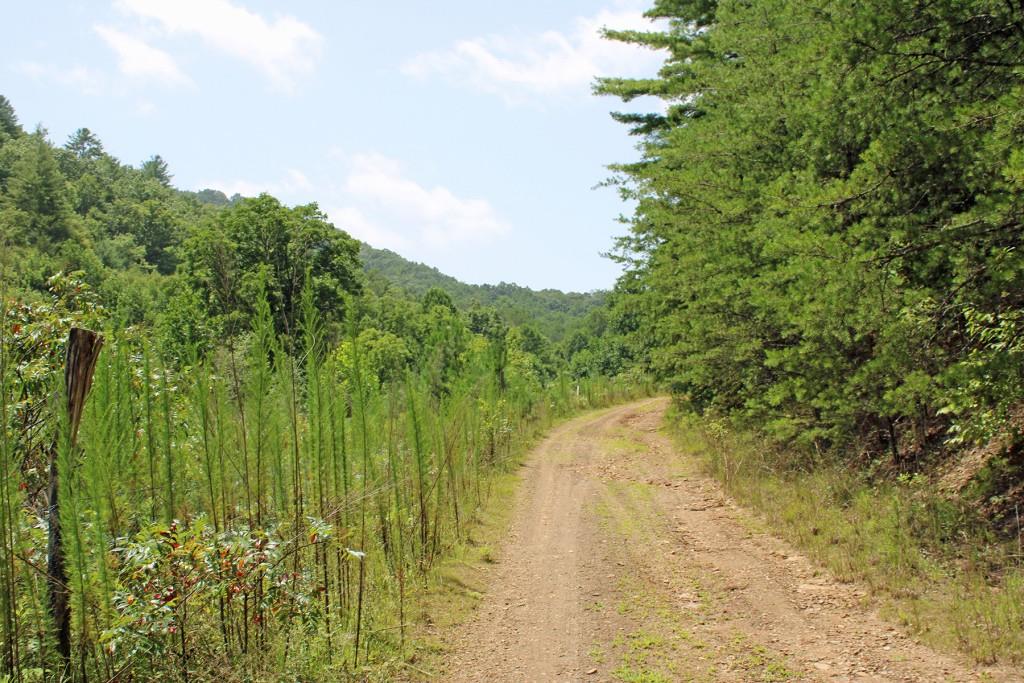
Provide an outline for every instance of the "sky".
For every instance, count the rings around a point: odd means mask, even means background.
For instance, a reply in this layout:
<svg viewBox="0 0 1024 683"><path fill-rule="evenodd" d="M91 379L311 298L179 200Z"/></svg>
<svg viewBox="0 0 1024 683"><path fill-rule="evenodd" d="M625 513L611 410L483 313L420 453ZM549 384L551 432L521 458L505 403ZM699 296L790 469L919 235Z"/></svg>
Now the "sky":
<svg viewBox="0 0 1024 683"><path fill-rule="evenodd" d="M624 104L591 94L594 76L653 76L664 57L660 53L600 39L600 28L651 28L642 14L648 3L638 0L521 0L512 4L459 0L370 2L349 0L129 0L53 1L11 3L5 10L5 47L0 58L0 92L12 102L24 127L44 126L58 145L80 126L94 131L110 154L134 166L157 153L168 162L175 186L185 189L213 188L246 196L269 192L289 205L317 202L336 226L376 247L386 248L471 283L513 282L535 288L587 291L612 287L619 267L601 256L626 229L617 219L630 210L614 188L598 186L610 176L606 165L637 159L636 141L608 115L612 110L658 110L658 101Z"/></svg>

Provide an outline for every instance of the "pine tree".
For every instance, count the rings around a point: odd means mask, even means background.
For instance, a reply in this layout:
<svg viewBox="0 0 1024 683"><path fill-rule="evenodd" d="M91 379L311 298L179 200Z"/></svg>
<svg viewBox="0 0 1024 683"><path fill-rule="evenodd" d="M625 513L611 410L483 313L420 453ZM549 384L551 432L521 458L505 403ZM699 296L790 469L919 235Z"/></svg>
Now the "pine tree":
<svg viewBox="0 0 1024 683"><path fill-rule="evenodd" d="M20 158L13 164L4 204L16 211L17 219L28 242L49 251L71 237L70 214L68 209L66 183L43 130L39 129L28 138L22 149Z"/></svg>
<svg viewBox="0 0 1024 683"><path fill-rule="evenodd" d="M12 138L18 137L24 133L21 128L13 106L5 96L0 95L0 133Z"/></svg>
<svg viewBox="0 0 1024 683"><path fill-rule="evenodd" d="M164 186L169 186L173 177L170 173L168 163L159 155L154 155L142 164L141 169L144 176L156 180Z"/></svg>

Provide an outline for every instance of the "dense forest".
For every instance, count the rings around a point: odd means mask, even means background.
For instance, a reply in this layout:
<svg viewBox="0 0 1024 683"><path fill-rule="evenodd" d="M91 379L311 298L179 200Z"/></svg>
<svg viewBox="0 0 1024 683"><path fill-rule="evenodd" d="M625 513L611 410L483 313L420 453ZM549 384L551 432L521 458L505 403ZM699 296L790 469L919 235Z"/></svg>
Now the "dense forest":
<svg viewBox="0 0 1024 683"><path fill-rule="evenodd" d="M315 204L289 207L270 196L228 198L216 191L188 192L174 189L170 169L158 155L133 168L106 153L100 140L85 127L58 145L42 130L24 131L10 102L0 97L0 551L0 680L308 680L366 673L387 678L415 651L406 645L410 596L424 590L433 569L464 537L496 474L512 466L523 449L556 417L632 395L643 383L631 371L619 327L594 297L508 287L474 288L433 272L424 287L420 271L388 253L390 268L374 268L381 256L332 224Z"/></svg>
<svg viewBox="0 0 1024 683"><path fill-rule="evenodd" d="M631 320L633 354L695 409L741 416L778 437L826 449L854 445L889 454L899 467L910 467L936 447L957 448L989 439L1002 431L1024 395L1024 286L1022 173L1024 12L1018 4L987 0L964 2L716 2L709 0L662 0L647 15L666 22L666 31L607 33L612 39L668 51L659 76L649 79L602 79L596 92L627 100L651 94L667 102L664 113L616 115L642 142L643 160L614 167L623 195L638 202L631 232L619 241L619 257L626 266L614 307Z"/></svg>

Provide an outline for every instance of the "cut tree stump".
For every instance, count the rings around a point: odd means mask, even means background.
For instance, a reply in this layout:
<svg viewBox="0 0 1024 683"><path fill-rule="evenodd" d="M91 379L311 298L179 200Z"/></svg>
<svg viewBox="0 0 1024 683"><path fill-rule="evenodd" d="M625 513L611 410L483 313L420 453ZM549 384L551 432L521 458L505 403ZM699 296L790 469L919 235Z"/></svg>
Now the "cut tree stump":
<svg viewBox="0 0 1024 683"><path fill-rule="evenodd" d="M72 450L76 447L78 431L86 398L91 386L96 363L103 344L103 337L95 332L78 328L72 328L68 339L65 363L66 424L60 426L50 453L49 472L47 569L51 615L53 619L58 652L64 665L61 680L69 674L71 649L71 617L68 584L60 520L58 456L62 447Z"/></svg>

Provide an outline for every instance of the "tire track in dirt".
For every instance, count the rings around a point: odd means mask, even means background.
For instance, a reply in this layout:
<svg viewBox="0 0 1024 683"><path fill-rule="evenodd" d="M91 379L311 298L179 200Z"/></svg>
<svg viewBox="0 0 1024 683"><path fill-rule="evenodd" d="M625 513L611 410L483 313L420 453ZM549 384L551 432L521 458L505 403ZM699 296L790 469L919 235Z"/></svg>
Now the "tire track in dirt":
<svg viewBox="0 0 1024 683"><path fill-rule="evenodd" d="M692 461L678 454L659 429L667 400L653 399L583 416L556 428L532 454L524 467L511 527L496 560L481 579L487 590L472 619L452 632L446 679L453 682L612 681L647 683L684 681L1023 681L1021 670L975 667L924 647L875 615L859 587L838 583L782 541L759 531L749 516L730 502L714 482L698 473Z"/></svg>

